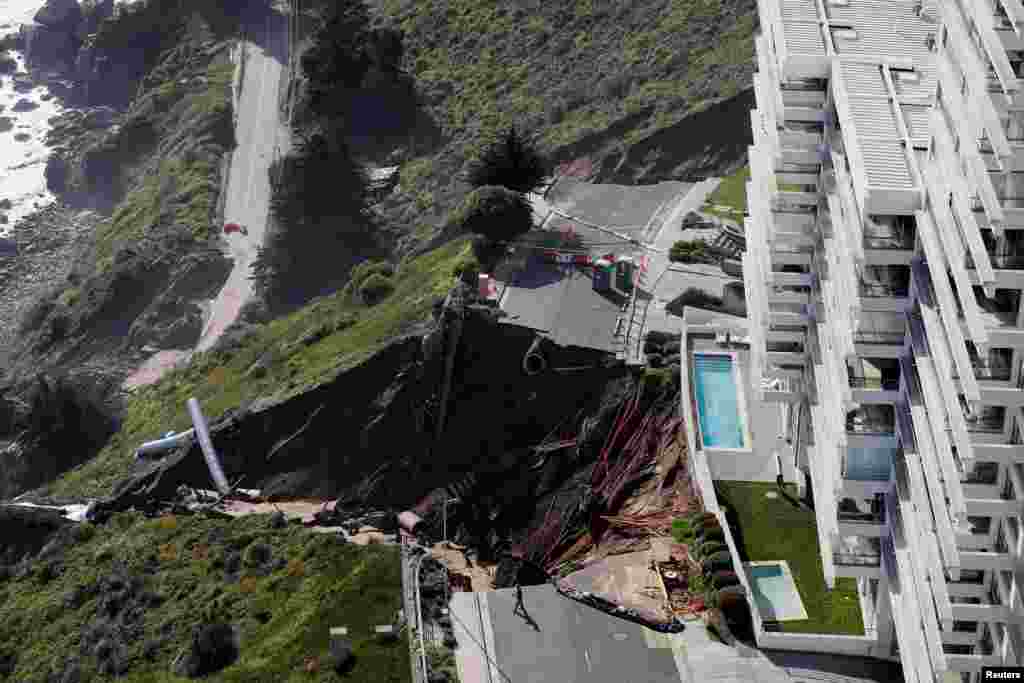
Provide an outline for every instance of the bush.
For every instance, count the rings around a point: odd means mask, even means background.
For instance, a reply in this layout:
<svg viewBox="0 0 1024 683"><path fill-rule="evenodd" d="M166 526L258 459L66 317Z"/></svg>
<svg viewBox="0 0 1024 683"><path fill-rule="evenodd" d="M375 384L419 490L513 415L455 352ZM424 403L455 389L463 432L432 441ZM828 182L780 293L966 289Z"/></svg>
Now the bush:
<svg viewBox="0 0 1024 683"><path fill-rule="evenodd" d="M465 231L482 235L496 242L508 242L529 231L533 226L533 214L531 206L522 194L500 186L484 186L473 191L465 199L455 214L455 219Z"/></svg>
<svg viewBox="0 0 1024 683"><path fill-rule="evenodd" d="M496 139L490 142L480 155L469 164L468 181L473 187L500 186L516 192L525 193L541 187L550 171L548 161L538 152L534 142L527 139L513 126L507 130Z"/></svg>
<svg viewBox="0 0 1024 683"><path fill-rule="evenodd" d="M733 565L728 552L717 552L702 561L701 565L702 573L706 575L713 575L718 572L725 571L733 571Z"/></svg>
<svg viewBox="0 0 1024 683"><path fill-rule="evenodd" d="M468 283L475 283L481 270L480 263L476 257L471 256L467 256L458 260L452 268L452 275Z"/></svg>
<svg viewBox="0 0 1024 683"><path fill-rule="evenodd" d="M472 242L472 252L479 264L480 269L485 272L491 272L505 253L505 247L501 244L483 236L477 235Z"/></svg>
<svg viewBox="0 0 1024 683"><path fill-rule="evenodd" d="M691 523L685 519L675 519L672 523L672 536L676 541L681 543L693 537L693 528Z"/></svg>
<svg viewBox="0 0 1024 683"><path fill-rule="evenodd" d="M698 548L697 559L709 557L713 554L727 550L727 546L721 542L712 540L702 543Z"/></svg>
<svg viewBox="0 0 1024 683"><path fill-rule="evenodd" d="M724 533L721 528L715 528L711 529L707 529L702 533L697 536L697 539L702 545L712 541L716 541L724 543L725 539Z"/></svg>
<svg viewBox="0 0 1024 683"><path fill-rule="evenodd" d="M739 580L735 572L730 570L721 570L714 573L711 578L711 584L714 589L718 590L722 588L739 584Z"/></svg>
<svg viewBox="0 0 1024 683"><path fill-rule="evenodd" d="M394 289L394 284L391 279L380 274L373 274L366 279L359 288L359 293L362 300L369 305L375 305L391 294Z"/></svg>
<svg viewBox="0 0 1024 683"><path fill-rule="evenodd" d="M393 276L395 272L394 266L387 262L375 260L366 260L352 268L350 275L350 280L357 289L366 279L375 274L387 277Z"/></svg>
<svg viewBox="0 0 1024 683"><path fill-rule="evenodd" d="M681 316L684 307L692 307L715 311L720 311L724 301L718 297L698 288L688 288L678 297L666 305L666 311L674 315Z"/></svg>
<svg viewBox="0 0 1024 683"><path fill-rule="evenodd" d="M669 258L670 262L692 263L707 261L709 256L707 243L702 240L682 240L674 243L671 247L669 253Z"/></svg>

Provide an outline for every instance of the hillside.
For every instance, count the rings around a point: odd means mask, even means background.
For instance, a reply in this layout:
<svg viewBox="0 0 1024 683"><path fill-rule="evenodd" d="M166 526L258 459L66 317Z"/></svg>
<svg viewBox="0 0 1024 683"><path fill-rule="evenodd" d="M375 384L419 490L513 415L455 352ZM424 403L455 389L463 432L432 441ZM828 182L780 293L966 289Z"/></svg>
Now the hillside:
<svg viewBox="0 0 1024 683"><path fill-rule="evenodd" d="M589 157L595 181L634 184L707 175L724 175L742 166L750 139L748 113L752 105L753 35L757 21L754 0L643 0L627 3L598 0L527 2L520 0L375 0L376 13L402 31L403 69L414 79L421 106L439 130L439 136L411 136L398 145L404 161L397 190L377 207L402 244L413 244L432 232L466 191L460 175L474 147L494 131L511 124L538 134L542 149L558 164ZM383 108L369 106L350 123L357 141ZM358 151L380 157L388 150L357 147Z"/></svg>
<svg viewBox="0 0 1024 683"><path fill-rule="evenodd" d="M397 683L409 680L409 649L405 636L388 645L375 641L374 626L392 623L401 604L399 552L395 546L357 546L286 524L274 525L266 514L225 521L196 514L148 519L138 513L122 513L100 528L87 523L55 532L37 560L0 568L0 679L28 683L119 680L127 682L181 681L196 677L187 661L194 651L193 634L203 631L208 642L220 643L197 667L205 681L258 683L339 680L329 664L328 627L347 624L353 643L352 680Z"/></svg>

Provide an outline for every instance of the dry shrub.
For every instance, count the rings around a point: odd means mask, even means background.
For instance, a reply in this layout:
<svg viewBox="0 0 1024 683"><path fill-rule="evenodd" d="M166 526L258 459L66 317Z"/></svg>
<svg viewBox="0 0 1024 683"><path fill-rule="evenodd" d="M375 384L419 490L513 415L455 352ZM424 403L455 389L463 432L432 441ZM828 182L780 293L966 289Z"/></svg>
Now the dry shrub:
<svg viewBox="0 0 1024 683"><path fill-rule="evenodd" d="M173 543L159 545L158 552L158 557L160 561L167 562L175 561L178 557L178 553L176 545Z"/></svg>
<svg viewBox="0 0 1024 683"><path fill-rule="evenodd" d="M192 557L194 561L202 561L209 558L210 550L209 546L204 544L200 544L192 547Z"/></svg>
<svg viewBox="0 0 1024 683"><path fill-rule="evenodd" d="M305 563L300 559L296 558L289 561L286 567L286 572L289 576L296 577L304 576L305 572Z"/></svg>
<svg viewBox="0 0 1024 683"><path fill-rule="evenodd" d="M239 588L242 593L251 593L256 592L258 585L258 579L253 576L244 576L239 583Z"/></svg>
<svg viewBox="0 0 1024 683"><path fill-rule="evenodd" d="M164 516L159 519L159 527L164 530L174 530L177 528L178 524L177 518L174 516Z"/></svg>
<svg viewBox="0 0 1024 683"><path fill-rule="evenodd" d="M217 366L211 370L207 377L207 382L214 386L220 386L224 384L227 378L227 370L222 366Z"/></svg>
<svg viewBox="0 0 1024 683"><path fill-rule="evenodd" d="M306 659L305 666L305 670L307 674L314 675L319 671L320 667L319 659L315 657L311 657Z"/></svg>

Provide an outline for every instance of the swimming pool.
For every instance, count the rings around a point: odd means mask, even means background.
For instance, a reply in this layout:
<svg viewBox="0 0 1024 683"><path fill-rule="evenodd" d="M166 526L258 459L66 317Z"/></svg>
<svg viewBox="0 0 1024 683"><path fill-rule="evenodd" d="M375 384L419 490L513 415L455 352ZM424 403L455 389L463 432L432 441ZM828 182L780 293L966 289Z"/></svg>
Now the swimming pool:
<svg viewBox="0 0 1024 683"><path fill-rule="evenodd" d="M704 447L736 449L747 448L745 425L740 413L739 394L734 367L734 360L730 355L696 353L693 358L694 394L698 413L701 441Z"/></svg>
<svg viewBox="0 0 1024 683"><path fill-rule="evenodd" d="M769 621L803 620L808 618L804 605L787 562L782 560L771 562L752 562L747 564L747 574L749 578L754 600L763 619Z"/></svg>

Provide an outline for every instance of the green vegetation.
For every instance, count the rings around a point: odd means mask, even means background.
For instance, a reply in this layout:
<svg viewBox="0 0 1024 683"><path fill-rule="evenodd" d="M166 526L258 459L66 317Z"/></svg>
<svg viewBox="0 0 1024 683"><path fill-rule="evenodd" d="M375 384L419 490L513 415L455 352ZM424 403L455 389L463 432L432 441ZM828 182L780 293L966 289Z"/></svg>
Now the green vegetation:
<svg viewBox="0 0 1024 683"><path fill-rule="evenodd" d="M219 190L219 170L215 162L216 154L202 152L194 146L179 156L164 158L118 205L110 219L101 224L96 233L97 272L101 273L110 268L120 247L140 242L162 223L174 223L198 241L208 240L215 228L214 220ZM226 60L213 62L206 70L202 87L187 90L175 76L154 89L155 98L181 114L176 118L176 128L187 128L194 135L201 131L230 127L232 115L231 94L232 64Z"/></svg>
<svg viewBox="0 0 1024 683"><path fill-rule="evenodd" d="M476 189L467 196L453 218L465 231L481 235L494 242L502 242L511 240L529 231L533 225L532 210L530 205L521 193L501 186L485 186Z"/></svg>
<svg viewBox="0 0 1024 683"><path fill-rule="evenodd" d="M410 184L404 167L400 189L382 205L391 221L415 226L428 206L435 220L448 214L463 195L457 179L467 160L477 156L480 140L511 128L540 131L538 151L559 163L589 155L598 167L605 157L619 158L624 149L648 140L720 100L733 97L749 85L753 62L754 3L749 0L712 0L609 2L534 3L527 5L509 0L382 0L381 12L404 32L404 68L414 77L434 120L439 124L445 144L428 152L413 148L405 165L429 171ZM672 156L672 148L660 144L629 159L630 173L640 173L649 151Z"/></svg>
<svg viewBox="0 0 1024 683"><path fill-rule="evenodd" d="M709 245L703 240L681 240L675 242L671 247L669 253L669 261L674 262L687 263L704 262L710 258L709 249Z"/></svg>
<svg viewBox="0 0 1024 683"><path fill-rule="evenodd" d="M746 190L746 183L750 176L749 166L745 166L729 176L723 178L716 190L708 196L701 211L718 216L720 218L740 222L747 209Z"/></svg>
<svg viewBox="0 0 1024 683"><path fill-rule="evenodd" d="M343 291L317 301L292 314L258 327L232 351L216 351L198 355L187 368L171 372L156 384L144 388L129 397L122 426L98 456L45 488L52 495L79 497L107 495L113 485L130 470L134 447L171 429L184 430L191 424L184 405L189 396L197 396L210 418L257 398L277 394L292 395L328 379L368 358L392 339L428 317L435 298L444 295L452 284L453 266L471 253L467 239L459 239L406 263L392 278L395 291L372 309L353 300ZM380 266L366 266L367 271Z"/></svg>
<svg viewBox="0 0 1024 683"><path fill-rule="evenodd" d="M830 591L826 589L821 565L815 517L813 513L796 507L783 498L768 498L765 494L776 490L776 484L728 481L716 481L718 501L731 511L730 525L743 561L787 560L809 618L805 620L780 622L781 631L796 633L824 633L862 635L864 631L854 578L836 578L835 588Z"/></svg>
<svg viewBox="0 0 1024 683"><path fill-rule="evenodd" d="M488 186L501 186L520 193L531 192L541 187L550 172L549 164L537 150L533 141L528 140L513 126L491 141L478 157L471 162L468 176L469 184L476 188L482 188Z"/></svg>
<svg viewBox="0 0 1024 683"><path fill-rule="evenodd" d="M148 519L137 513L120 513L101 529L85 524L69 534L64 549L35 564L31 572L0 580L0 617L8 627L0 631L0 656L13 653L17 659L10 679L32 683L61 679L73 653L80 653L81 680L110 665L111 649L120 652L118 669L128 671L118 679L130 683L151 683L189 680L171 673L171 662L190 645L194 626L225 622L237 628L241 646L236 663L203 679L217 682L337 681L329 663L329 627L347 625L355 653L351 680L398 683L410 680L408 643L404 635L394 643L377 642L373 626L392 623L401 602L400 558L397 547L345 545L335 537L288 526L273 529L266 514L226 520L194 515ZM105 675L92 675L91 681L111 680Z"/></svg>

